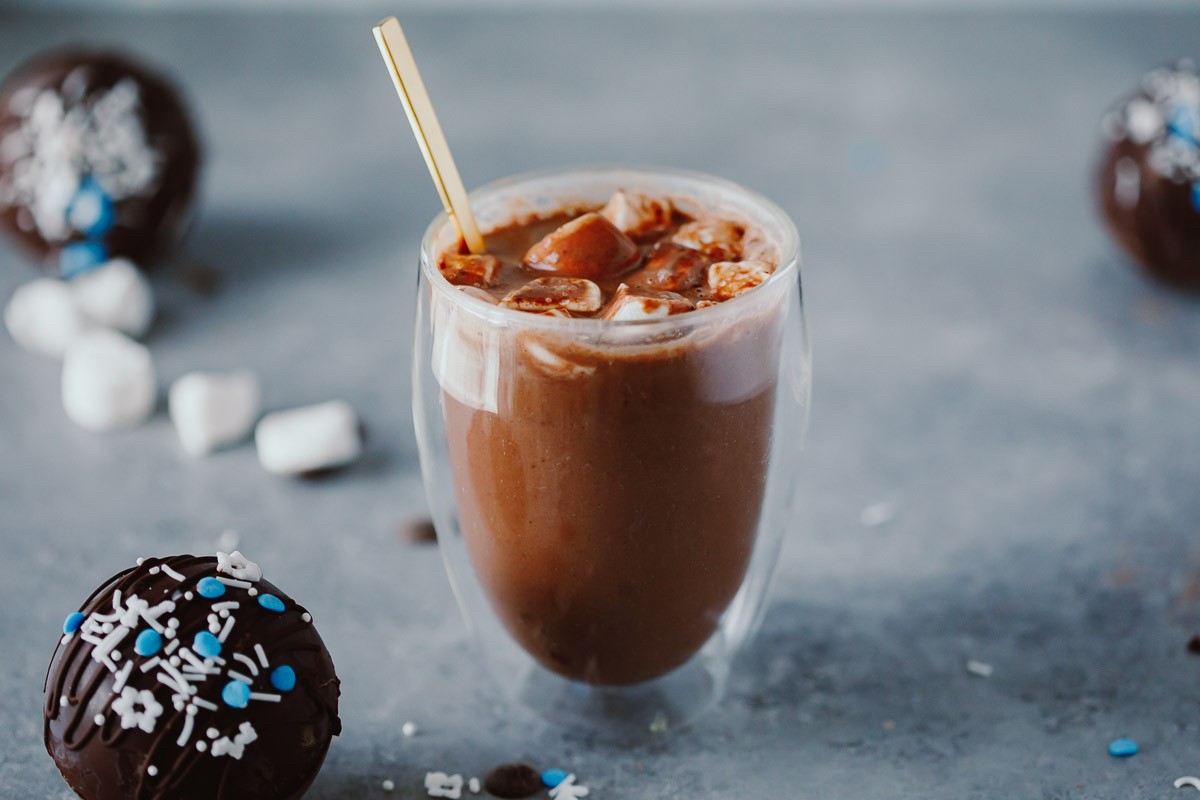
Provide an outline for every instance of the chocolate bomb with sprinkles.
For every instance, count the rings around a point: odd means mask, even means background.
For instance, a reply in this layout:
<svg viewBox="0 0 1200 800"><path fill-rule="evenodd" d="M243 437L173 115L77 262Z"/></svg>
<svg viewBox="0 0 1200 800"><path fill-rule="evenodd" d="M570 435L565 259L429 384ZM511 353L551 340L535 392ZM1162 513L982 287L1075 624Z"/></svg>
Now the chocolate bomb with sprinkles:
<svg viewBox="0 0 1200 800"><path fill-rule="evenodd" d="M185 232L191 220L202 160L201 146L191 116L178 89L156 71L125 54L74 47L42 52L18 67L0 85L0 228L49 270L70 278L111 258L126 257L143 267L168 254Z"/></svg>
<svg viewBox="0 0 1200 800"><path fill-rule="evenodd" d="M48 670L44 690L44 743L70 787L85 800L250 800L288 800L301 797L320 770L332 737L340 733L338 713L339 682L330 656L305 609L262 577L261 569L236 551L211 557L178 556L146 559L106 581L64 622L63 633Z"/></svg>

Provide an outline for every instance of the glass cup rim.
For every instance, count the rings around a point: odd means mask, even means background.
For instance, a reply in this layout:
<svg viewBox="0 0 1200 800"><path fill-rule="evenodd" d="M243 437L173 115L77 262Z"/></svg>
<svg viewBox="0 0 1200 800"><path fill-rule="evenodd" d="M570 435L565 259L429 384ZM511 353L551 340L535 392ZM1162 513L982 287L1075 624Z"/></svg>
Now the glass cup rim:
<svg viewBox="0 0 1200 800"><path fill-rule="evenodd" d="M700 171L646 165L598 164L543 169L514 174L479 186L468 194L473 203L492 193L545 179L578 176L581 181L591 177L631 172L653 177L680 178L694 181L734 193L751 202L775 222L783 233L779 266L760 287L713 306L663 318L624 320L613 320L585 317L564 317L536 314L491 304L462 291L443 276L437 266L434 242L450 221L445 209L438 213L426 229L420 246L420 269L433 290L492 322L581 333L595 333L616 328L628 329L635 326L649 334L656 328L670 329L688 321L714 323L747 310L754 298L772 294L761 289L790 281L795 273L798 282L800 239L795 224L787 213L772 200L731 180Z"/></svg>

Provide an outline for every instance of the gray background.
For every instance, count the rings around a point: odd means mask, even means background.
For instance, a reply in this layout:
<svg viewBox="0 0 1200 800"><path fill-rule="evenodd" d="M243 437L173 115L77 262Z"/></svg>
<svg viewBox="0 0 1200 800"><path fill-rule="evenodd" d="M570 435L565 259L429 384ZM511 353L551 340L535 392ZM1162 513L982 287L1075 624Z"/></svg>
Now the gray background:
<svg viewBox="0 0 1200 800"><path fill-rule="evenodd" d="M183 457L165 415L136 431L98 438L72 428L58 406L57 368L0 339L0 537L6 562L0 610L0 798L60 798L68 793L40 745L40 683L62 619L99 581L144 554L212 550L222 529L233 528L269 577L312 609L342 675L344 728L311 797L371 798L390 777L400 797L416 797L426 769L477 774L512 757L572 769L602 798L1167 798L1176 776L1200 773L1200 660L1184 651L1200 620L1200 303L1154 288L1122 265L1094 219L1089 184L1101 111L1150 67L1196 46L1200 15L758 13L749 15L473 13L405 15L410 37L469 185L530 168L604 161L660 163L720 173L774 197L799 221L816 361L815 396L802 511L785 546L764 633L740 664L728 702L692 731L617 748L505 719L468 646L435 550L398 541L397 523L423 508L409 410L408 354L417 239L438 203L368 31L376 15L20 16L0 16L0 71L46 44L81 39L122 43L169 67L189 89L210 153L202 218L178 261L210 263L226 277L222 294L199 300L167 271L156 281L165 310L150 339L163 384L190 369L250 365L261 372L270 409L343 396L361 410L372 434L366 460L333 480L301 484L263 474L249 446L194 463ZM7 296L31 271L9 250L0 251L0 294ZM883 500L898 504L894 522L872 529L859 524L860 509ZM1143 752L1122 762L1105 754L1109 739L1134 736ZM989 680L965 673L967 657L995 665ZM398 735L405 719L423 726L412 740Z"/></svg>

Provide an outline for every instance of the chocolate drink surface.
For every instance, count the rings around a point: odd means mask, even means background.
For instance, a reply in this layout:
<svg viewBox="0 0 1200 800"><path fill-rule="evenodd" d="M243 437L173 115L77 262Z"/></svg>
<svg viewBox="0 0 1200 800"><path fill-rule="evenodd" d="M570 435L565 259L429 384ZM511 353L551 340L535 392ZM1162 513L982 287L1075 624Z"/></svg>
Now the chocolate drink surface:
<svg viewBox="0 0 1200 800"><path fill-rule="evenodd" d="M544 667L567 678L599 685L628 685L662 676L690 659L713 633L743 580L754 545L769 461L783 318L779 304L711 326L700 323L677 335L592 342L552 327L483 335L489 337L495 384L485 403L444 376L442 400L461 531L471 560L493 609L514 639ZM539 273L522 261L541 239L576 216L566 214L519 222L487 234L488 252L500 262L479 284L495 298L509 297ZM596 274L600 303L581 313L561 308L554 315L603 317L634 283L653 280L651 257L692 220L677 213L650 235L637 236L640 262L619 275ZM688 311L704 300L719 301L703 284L705 269L686 263L666 271L688 284L673 294L686 298ZM627 253L609 245L606 232L605 251L625 260ZM458 342L474 341L464 322ZM572 262L572 270L588 268L585 260Z"/></svg>

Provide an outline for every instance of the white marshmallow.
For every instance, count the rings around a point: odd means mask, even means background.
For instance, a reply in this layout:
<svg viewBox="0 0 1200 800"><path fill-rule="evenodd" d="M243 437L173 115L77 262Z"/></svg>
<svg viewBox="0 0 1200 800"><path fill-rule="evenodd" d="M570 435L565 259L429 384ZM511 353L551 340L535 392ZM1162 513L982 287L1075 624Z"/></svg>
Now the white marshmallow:
<svg viewBox="0 0 1200 800"><path fill-rule="evenodd" d="M275 474L292 475L345 465L355 461L361 453L362 447L358 417L349 405L341 401L330 402L268 414L257 424L255 437L259 460L264 469Z"/></svg>
<svg viewBox="0 0 1200 800"><path fill-rule="evenodd" d="M149 417L154 410L156 399L156 381L154 365L149 350L142 345L115 331L96 329L80 335L68 349L64 359L62 377L62 400L67 416L80 427L97 432L108 431L137 424Z"/></svg>
<svg viewBox="0 0 1200 800"><path fill-rule="evenodd" d="M154 316L155 302L149 282L131 262L125 259L114 259L72 280L70 286L77 308L84 317L99 325L117 330L134 337L142 337L149 328Z"/></svg>
<svg viewBox="0 0 1200 800"><path fill-rule="evenodd" d="M258 377L248 369L228 373L191 372L176 380L170 388L168 396L168 413L176 429L185 452L192 457L204 456L223 446L235 443L245 438L253 428L261 409L261 392Z"/></svg>
<svg viewBox="0 0 1200 800"><path fill-rule="evenodd" d="M4 321L9 332L18 345L32 353L61 360L71 342L86 328L86 323L74 304L70 288L62 281L40 277L18 288L5 308Z"/></svg>
<svg viewBox="0 0 1200 800"><path fill-rule="evenodd" d="M663 231L671 224L672 206L670 200L634 191L617 190L599 213L627 235L643 235Z"/></svg>

